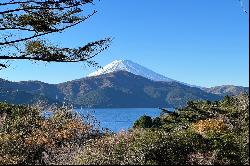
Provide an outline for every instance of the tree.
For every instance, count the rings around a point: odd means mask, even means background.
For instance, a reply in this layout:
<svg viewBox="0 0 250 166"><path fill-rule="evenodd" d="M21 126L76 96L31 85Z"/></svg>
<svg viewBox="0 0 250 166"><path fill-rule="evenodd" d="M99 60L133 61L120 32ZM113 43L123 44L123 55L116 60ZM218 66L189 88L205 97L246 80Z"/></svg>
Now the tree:
<svg viewBox="0 0 250 166"><path fill-rule="evenodd" d="M4 0L0 5L0 35L3 35L0 39L0 60L29 60L49 62L79 62L83 61L95 66L98 64L90 60L95 56L104 50L108 48L112 40L111 38L107 38L97 41L91 42L83 46L75 48L63 48L52 44L43 38L49 34L56 33L60 33L67 29L75 26L83 22L98 12L94 10L91 14L85 15L83 13L83 7L88 4L94 4L94 0ZM8 67L7 63L2 61L0 64L0 69ZM16 35L20 33L20 37Z"/></svg>
<svg viewBox="0 0 250 166"><path fill-rule="evenodd" d="M196 106L194 102L192 101L188 101L187 104L187 106L191 108L192 109L196 109Z"/></svg>
<svg viewBox="0 0 250 166"><path fill-rule="evenodd" d="M162 126L162 123L160 117L157 117L153 119L152 122L152 127L154 128L158 128Z"/></svg>
<svg viewBox="0 0 250 166"><path fill-rule="evenodd" d="M133 128L151 128L152 126L152 118L149 116L143 115L145 116L141 116L138 120L136 120L133 126Z"/></svg>

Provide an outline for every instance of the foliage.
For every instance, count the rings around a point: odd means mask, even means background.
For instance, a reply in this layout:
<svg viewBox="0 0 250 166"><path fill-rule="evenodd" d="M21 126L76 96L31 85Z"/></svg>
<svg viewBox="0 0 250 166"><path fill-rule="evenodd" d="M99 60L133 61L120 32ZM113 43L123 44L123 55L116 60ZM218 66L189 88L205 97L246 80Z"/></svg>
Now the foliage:
<svg viewBox="0 0 250 166"><path fill-rule="evenodd" d="M38 108L18 105L18 106L0 103L1 117L0 144L1 148L0 155L0 164L72 164L117 165L187 165L249 165L249 102L248 95L240 95L233 97L226 97L223 100L214 102L204 101L196 101L190 102L188 106L179 110L174 114L164 114L161 116L153 119L147 116L144 116L137 120L133 128L126 132L124 131L116 134L110 133L102 134L88 123L85 123L75 115L66 110L57 112L48 118L41 116Z"/></svg>
<svg viewBox="0 0 250 166"><path fill-rule="evenodd" d="M224 132L225 128L226 130L225 122L224 124L223 120L211 119L207 119L205 120L201 120L196 123L194 123L192 124L192 128L198 133L202 135L204 134L211 133L220 133Z"/></svg>
<svg viewBox="0 0 250 166"><path fill-rule="evenodd" d="M103 137L92 141L76 158L76 163L81 164L112 165L116 164L121 165L146 165L150 164L163 165L185 165L189 164L196 165L219 165L232 164L237 165L241 164L245 165L249 165L249 140L248 136L249 130L249 104L248 95L241 95L233 97L227 97L223 100L214 102L204 101L195 101L189 102L187 107L178 110L175 114L163 115L153 120L147 116L143 116L134 123L134 128L129 131ZM154 121L161 125L153 125Z"/></svg>
<svg viewBox="0 0 250 166"><path fill-rule="evenodd" d="M101 40L90 42L82 46L74 48L61 47L51 44L47 39L43 38L45 35L57 33L61 33L65 30L75 26L83 22L93 16L97 11L93 10L90 14L85 14L86 9L84 8L89 4L94 4L94 0L25 0L21 1L15 0L8 0L0 4L0 49L3 54L0 54L0 60L26 60L52 62L79 62L83 61L90 65L97 66L97 63L91 60L95 56L104 50L108 48L111 42L111 38L106 38ZM8 67L7 63L1 62L0 65L0 69Z"/></svg>
<svg viewBox="0 0 250 166"><path fill-rule="evenodd" d="M152 119L150 116L143 115L145 116L142 116L137 120L134 122L133 128L159 128L162 124L161 119L158 117Z"/></svg>
<svg viewBox="0 0 250 166"><path fill-rule="evenodd" d="M137 164L141 165L148 164L185 164L187 160L189 153L194 152L199 148L203 146L203 141L198 134L195 134L190 131L178 132L169 133L163 130L134 130L133 132L125 133L120 133L116 135L103 138L99 139L88 145L89 147L83 150L82 154L77 157L78 164L107 164L111 165L118 164L118 165Z"/></svg>
<svg viewBox="0 0 250 166"><path fill-rule="evenodd" d="M69 110L65 108L61 108L53 109L54 114L51 117L47 118L41 115L42 108L33 106L11 105L2 102L0 105L0 148L0 164L60 164L70 163L71 159L76 151L89 139L93 138L99 135L99 132L91 125L83 122L83 120L78 117Z"/></svg>
<svg viewBox="0 0 250 166"><path fill-rule="evenodd" d="M143 115L145 116L140 117L137 121L136 120L133 127L136 128L138 127L143 128L148 128L152 127L153 123L152 125L152 118L149 116Z"/></svg>

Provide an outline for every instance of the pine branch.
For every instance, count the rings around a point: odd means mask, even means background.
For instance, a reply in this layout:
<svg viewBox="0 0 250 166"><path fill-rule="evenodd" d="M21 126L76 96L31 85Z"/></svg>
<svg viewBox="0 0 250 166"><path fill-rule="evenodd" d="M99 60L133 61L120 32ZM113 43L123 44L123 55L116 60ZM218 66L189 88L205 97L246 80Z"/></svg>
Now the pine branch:
<svg viewBox="0 0 250 166"><path fill-rule="evenodd" d="M94 11L94 12L81 20L73 24L66 26L65 27L60 29L56 29L53 31L51 31L47 32L34 35L33 36L20 39L16 40L9 41L3 42L0 43L0 47L2 45L7 45L20 42L29 40L35 38L43 36L51 33L63 31L64 30L72 27L78 24L79 24L92 16L96 13L98 12L96 11Z"/></svg>
<svg viewBox="0 0 250 166"><path fill-rule="evenodd" d="M107 39L97 41L89 43L86 45L77 49L62 48L50 47L45 47L44 45L40 45L36 48L32 45L33 50L30 51L32 52L24 52L22 55L18 56L7 56L9 55L4 56L0 56L0 60L32 60L50 62L79 62L86 61L92 58L108 48L112 40L111 38L107 38Z"/></svg>

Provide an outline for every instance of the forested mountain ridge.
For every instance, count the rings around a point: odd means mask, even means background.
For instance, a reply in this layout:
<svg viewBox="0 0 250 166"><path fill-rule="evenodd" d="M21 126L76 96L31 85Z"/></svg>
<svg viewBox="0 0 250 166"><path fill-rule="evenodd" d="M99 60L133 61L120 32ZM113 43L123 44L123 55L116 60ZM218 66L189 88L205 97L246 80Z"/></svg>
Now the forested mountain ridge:
<svg viewBox="0 0 250 166"><path fill-rule="evenodd" d="M190 100L218 100L222 98L223 94L214 94L206 89L205 91L199 88L189 86L176 82L171 82L155 81L124 71L116 71L118 72L109 73L101 75L79 79L58 84L49 84L38 81L29 81L13 82L1 79L0 80L0 101L4 101L16 104L28 104L36 102L39 100L44 100L49 103L53 103L57 102L60 103L64 102L72 104L76 107L94 107L98 108L103 107L109 108L126 107L180 107L185 105ZM246 87L242 90L240 89L233 94L244 92L246 92Z"/></svg>

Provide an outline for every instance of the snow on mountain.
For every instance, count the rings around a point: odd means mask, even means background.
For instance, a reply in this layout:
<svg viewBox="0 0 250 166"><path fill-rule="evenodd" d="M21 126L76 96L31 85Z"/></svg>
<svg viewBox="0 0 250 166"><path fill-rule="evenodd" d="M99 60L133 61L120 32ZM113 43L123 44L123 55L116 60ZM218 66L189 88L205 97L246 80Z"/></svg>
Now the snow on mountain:
<svg viewBox="0 0 250 166"><path fill-rule="evenodd" d="M88 75L88 77L96 76L104 74L111 73L117 71L126 71L132 73L136 75L139 75L152 80L157 81L163 81L167 82L176 81L174 80L159 74L138 64L133 62L129 60L116 60L111 63L105 66L101 69Z"/></svg>

